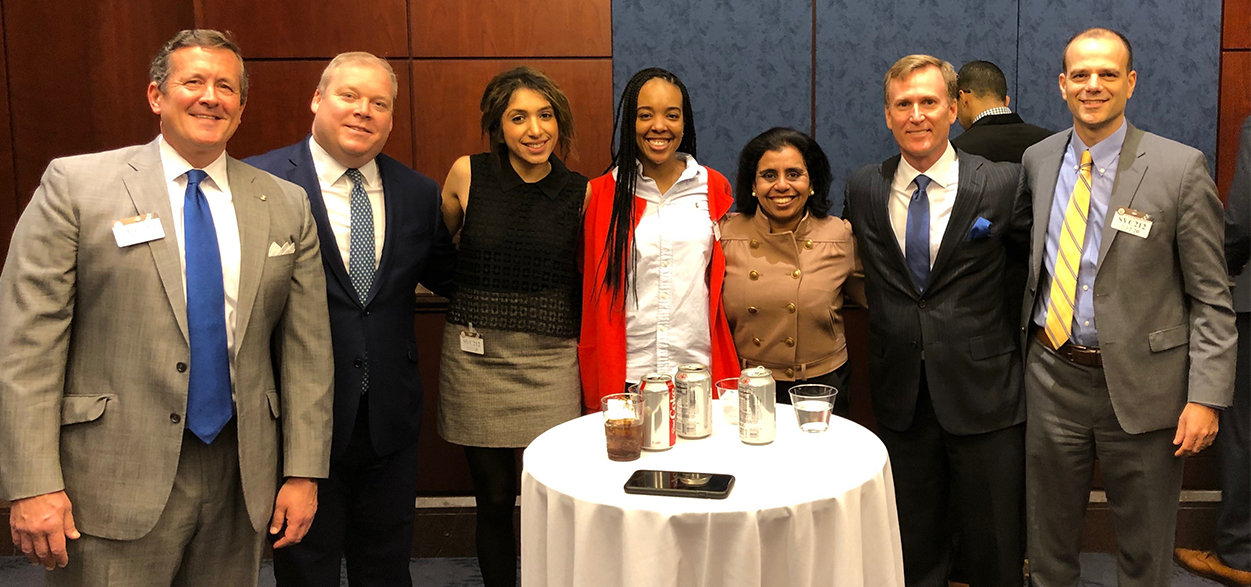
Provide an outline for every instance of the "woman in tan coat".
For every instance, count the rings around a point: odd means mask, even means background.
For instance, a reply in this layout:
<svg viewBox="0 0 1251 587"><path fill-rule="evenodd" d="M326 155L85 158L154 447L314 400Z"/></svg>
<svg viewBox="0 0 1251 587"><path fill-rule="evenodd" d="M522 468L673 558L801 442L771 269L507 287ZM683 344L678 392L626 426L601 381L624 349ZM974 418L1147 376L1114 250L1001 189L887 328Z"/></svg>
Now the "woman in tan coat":
<svg viewBox="0 0 1251 587"><path fill-rule="evenodd" d="M790 128L773 128L752 139L741 151L735 188L736 214L720 222L721 240L727 263L723 292L725 309L742 367L761 365L770 368L777 383L777 402L790 404L789 388L802 383L822 383L839 389L834 412L847 416L849 405L847 395L850 368L841 312L845 294L864 306L863 284L850 223L828 214L831 173L827 157L812 137Z"/></svg>

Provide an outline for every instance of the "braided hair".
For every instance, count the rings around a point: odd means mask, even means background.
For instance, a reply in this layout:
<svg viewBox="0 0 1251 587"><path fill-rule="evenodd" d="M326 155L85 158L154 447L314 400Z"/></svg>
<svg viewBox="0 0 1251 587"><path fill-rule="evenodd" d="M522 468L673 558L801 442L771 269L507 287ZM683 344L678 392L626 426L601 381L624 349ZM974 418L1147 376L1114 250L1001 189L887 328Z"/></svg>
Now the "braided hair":
<svg viewBox="0 0 1251 587"><path fill-rule="evenodd" d="M683 136L677 151L696 157L696 134L690 97L686 87L675 74L660 68L648 68L638 72L627 82L617 106L613 133L616 138L612 153L612 161L606 172L615 167L617 171L614 199L602 262L608 263L602 288L611 290L614 303L625 289L628 265L631 289L634 285L634 271L637 262L632 253L632 226L635 214L635 194L639 152L636 140L635 121L637 114L639 93L643 85L655 78L663 79L677 87L681 93L684 125Z"/></svg>

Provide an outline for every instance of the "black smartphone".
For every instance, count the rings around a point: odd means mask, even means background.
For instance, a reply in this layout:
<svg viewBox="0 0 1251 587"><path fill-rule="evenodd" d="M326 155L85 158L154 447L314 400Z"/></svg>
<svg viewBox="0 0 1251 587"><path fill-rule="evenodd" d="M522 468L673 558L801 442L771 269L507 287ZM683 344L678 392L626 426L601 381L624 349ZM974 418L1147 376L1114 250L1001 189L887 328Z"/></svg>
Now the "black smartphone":
<svg viewBox="0 0 1251 587"><path fill-rule="evenodd" d="M719 474L646 470L636 470L623 486L626 493L652 495L717 499L726 499L734 484L736 477L726 474Z"/></svg>

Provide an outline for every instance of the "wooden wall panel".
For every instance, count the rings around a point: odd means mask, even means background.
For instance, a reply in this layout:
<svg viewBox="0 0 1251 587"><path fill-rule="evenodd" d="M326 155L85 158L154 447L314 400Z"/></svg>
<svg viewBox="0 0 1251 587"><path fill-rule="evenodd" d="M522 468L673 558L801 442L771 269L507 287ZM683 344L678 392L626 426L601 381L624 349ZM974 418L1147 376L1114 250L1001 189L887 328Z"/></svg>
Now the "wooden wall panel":
<svg viewBox="0 0 1251 587"><path fill-rule="evenodd" d="M416 168L442 183L453 162L460 156L483 151L487 148L486 140L481 137L478 104L485 86L494 75L524 62L509 60L415 60L414 64L413 93L416 110L414 122L416 129ZM544 71L556 81L569 98L578 135L576 153L567 158L567 166L592 178L602 174L611 159L609 151L613 117L612 72L610 59L529 60L524 63Z"/></svg>
<svg viewBox="0 0 1251 587"><path fill-rule="evenodd" d="M78 0L46 0L39 2L5 2L4 7L13 143L19 200L24 207L48 162L55 157L98 151L151 141L159 131L157 116L150 111L145 98L149 62L162 44L178 31L193 26L192 0L101 0L85 3Z"/></svg>
<svg viewBox="0 0 1251 587"><path fill-rule="evenodd" d="M408 55L408 38L405 0L209 0L197 0L202 6L199 21L200 26L232 31L247 58L329 58L344 51L367 51L383 57L403 57Z"/></svg>
<svg viewBox="0 0 1251 587"><path fill-rule="evenodd" d="M232 156L240 158L258 154L296 142L310 133L313 115L310 109L311 100L327 60L271 61L256 61L248 60L251 83L249 98L240 126L230 144L229 150ZM385 153L408 165L412 166L412 111L410 105L409 60L391 60L391 64L397 75L400 90L396 102L393 117L393 128L384 149Z"/></svg>
<svg viewBox="0 0 1251 587"><path fill-rule="evenodd" d="M415 57L612 57L611 0L411 0L411 27Z"/></svg>
<svg viewBox="0 0 1251 587"><path fill-rule="evenodd" d="M1222 47L1228 49L1240 48L1245 49L1251 49L1251 0L1224 0L1224 8Z"/></svg>
<svg viewBox="0 0 1251 587"><path fill-rule="evenodd" d="M1227 197L1232 181L1242 122L1251 112L1251 51L1224 51L1222 55L1217 157L1217 181L1220 195L1223 199Z"/></svg>
<svg viewBox="0 0 1251 587"><path fill-rule="evenodd" d="M8 82L8 75L3 47L5 46L4 21L2 11L0 11L0 264L7 255L8 246L17 217L20 211L16 180L14 176L12 135L10 123L10 112Z"/></svg>

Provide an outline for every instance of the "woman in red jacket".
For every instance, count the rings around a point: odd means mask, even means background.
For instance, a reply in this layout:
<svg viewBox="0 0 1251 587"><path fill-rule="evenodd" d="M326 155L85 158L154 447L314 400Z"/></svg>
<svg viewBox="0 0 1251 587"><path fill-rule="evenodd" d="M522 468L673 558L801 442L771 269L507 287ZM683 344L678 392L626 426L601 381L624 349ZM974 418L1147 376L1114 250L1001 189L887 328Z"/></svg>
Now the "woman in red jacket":
<svg viewBox="0 0 1251 587"><path fill-rule="evenodd" d="M596 411L603 395L618 393L650 372L673 374L680 364L691 363L710 365L714 379L738 374L738 359L722 307L721 294L725 263L715 227L733 202L730 185L723 175L695 162L696 133L688 90L673 73L651 67L635 74L626 85L616 110L614 162L608 173L591 182L591 194L584 221L582 323L578 352L586 407Z"/></svg>

